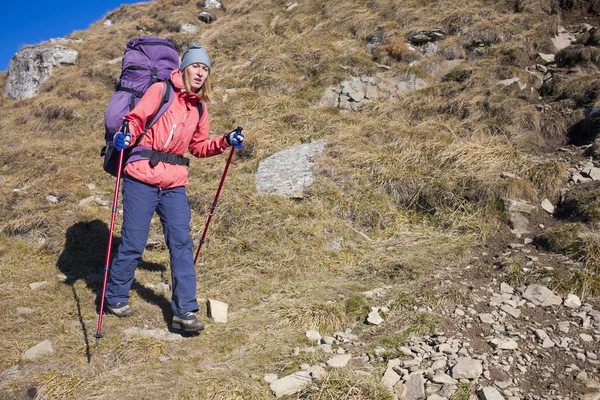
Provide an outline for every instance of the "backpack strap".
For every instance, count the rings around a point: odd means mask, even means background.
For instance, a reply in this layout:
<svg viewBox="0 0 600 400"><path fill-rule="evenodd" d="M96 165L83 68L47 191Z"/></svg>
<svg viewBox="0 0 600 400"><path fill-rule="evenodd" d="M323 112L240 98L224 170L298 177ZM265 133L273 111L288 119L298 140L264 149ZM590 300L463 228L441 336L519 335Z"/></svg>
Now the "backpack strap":
<svg viewBox="0 0 600 400"><path fill-rule="evenodd" d="M200 100L197 104L199 116L199 122L201 118L202 118L204 109L203 104Z"/></svg>
<svg viewBox="0 0 600 400"><path fill-rule="evenodd" d="M136 140L133 147L137 147L144 136L145 136L148 131L154 124L164 113L172 103L174 96L174 92L172 86L170 82L163 81L163 94L160 102L154 114L147 122L144 131Z"/></svg>

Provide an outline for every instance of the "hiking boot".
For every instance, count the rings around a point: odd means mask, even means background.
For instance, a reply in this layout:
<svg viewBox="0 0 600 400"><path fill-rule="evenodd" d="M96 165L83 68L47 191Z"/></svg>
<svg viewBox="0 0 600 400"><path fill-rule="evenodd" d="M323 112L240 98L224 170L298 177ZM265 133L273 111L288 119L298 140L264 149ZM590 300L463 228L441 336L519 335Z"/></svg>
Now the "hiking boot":
<svg viewBox="0 0 600 400"><path fill-rule="evenodd" d="M177 315L174 316L172 322L172 327L175 329L183 330L187 332L195 332L200 331L204 329L204 324L199 320L197 318L193 312L188 312L183 314Z"/></svg>
<svg viewBox="0 0 600 400"><path fill-rule="evenodd" d="M113 314L121 318L128 317L132 315L133 315L134 311L126 302L119 302L115 304L111 306L112 305L107 305L108 310Z"/></svg>

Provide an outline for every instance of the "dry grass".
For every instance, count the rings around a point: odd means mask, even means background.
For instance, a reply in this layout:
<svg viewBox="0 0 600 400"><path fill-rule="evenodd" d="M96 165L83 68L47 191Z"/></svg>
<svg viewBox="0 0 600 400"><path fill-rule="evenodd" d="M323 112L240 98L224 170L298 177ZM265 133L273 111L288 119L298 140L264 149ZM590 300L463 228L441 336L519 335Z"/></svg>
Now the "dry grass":
<svg viewBox="0 0 600 400"><path fill-rule="evenodd" d="M532 160L528 154L563 136L576 117L557 111L597 103L598 85L587 78L574 78L545 88L548 95L563 99L551 109L535 107L537 100L523 90L497 87L497 81L514 77L531 86L532 78L523 69L537 52L548 51L548 35L555 33L559 19L549 1L470 2L414 0L402 2L391 0L325 2L309 0L288 11L286 1L240 0L217 12L218 20L210 25L196 22L197 2L161 1L124 6L108 14L113 26L105 27L102 20L70 36L85 42L69 45L81 53L77 65L58 68L36 98L18 101L1 97L0 174L0 296L1 372L17 364L21 378L0 382L0 396L24 397L29 390L39 398L140 398L140 390L163 399L265 399L273 397L263 378L265 373L291 374L304 362L315 364L325 360L321 353L290 356L291 348L305 344L305 329L319 329L324 334L351 327L360 332L371 303L360 293L385 285L409 285L424 280L449 263L458 263L477 238L494 234L502 223L501 197L531 200L555 195L564 182L565 166L558 162ZM207 46L213 60L215 102L209 105L213 135L221 134L239 125L244 127L248 144L235 156L198 264L198 297L223 300L230 304L230 319L227 325L209 323L201 336L172 341L123 336L122 331L130 327L165 328L170 320L170 294L153 288L159 283L170 283L169 256L163 245L147 249L133 285L131 303L137 313L129 320L106 317L99 351L92 348L100 283L85 277L103 267L108 236L109 208L100 202L111 201L115 181L102 171L99 151L103 143L103 111L119 77L120 64L109 62L121 56L126 41L143 33L169 38L182 49L194 41ZM326 153L316 166L316 182L302 201L257 195L253 177L261 159L287 147L323 138L328 140ZM391 74L415 73L432 85L399 101L378 100L357 113L317 107L325 88L354 76L373 76L382 71L381 62ZM192 213L192 236L198 241L224 166L224 157L192 161L188 191ZM467 59L437 84L420 67L439 59L422 60L409 67L407 63L418 59L403 45L407 32L441 26L448 36L440 41L440 60ZM378 385L379 379L361 378L350 370L331 374L298 398L385 399L389 394ZM435 328L435 320L429 314L409 313L401 318L389 315L400 331L417 335ZM46 339L52 340L56 353L37 363L21 363L21 352ZM597 248L590 241L578 243L577 254L585 258L588 276L596 268ZM389 40L372 55L367 52L365 39L382 25ZM443 298L407 295L416 304L438 304ZM199 31L193 35L177 32L182 23L196 23ZM162 240L160 221L151 224L150 240ZM34 314L16 315L16 307L33 307ZM44 280L49 284L34 292L27 285ZM409 311L399 298L391 313ZM500 172L514 172L520 179L502 180ZM590 294L594 287L587 279L581 286ZM120 214L113 239L120 240ZM60 272L71 277L65 284L56 277ZM46 201L48 194L58 198L57 204ZM101 201L79 204L89 196ZM0 86L6 82L6 73L0 73ZM404 340L404 334L387 342Z"/></svg>

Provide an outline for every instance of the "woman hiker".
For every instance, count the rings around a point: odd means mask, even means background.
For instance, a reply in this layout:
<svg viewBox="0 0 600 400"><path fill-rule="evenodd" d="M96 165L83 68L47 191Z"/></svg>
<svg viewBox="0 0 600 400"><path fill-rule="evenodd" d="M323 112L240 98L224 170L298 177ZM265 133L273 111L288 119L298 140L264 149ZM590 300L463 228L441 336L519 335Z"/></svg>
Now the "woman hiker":
<svg viewBox="0 0 600 400"><path fill-rule="evenodd" d="M172 328L193 332L204 329L204 325L194 314L199 308L196 297L196 273L193 258L193 244L189 231L191 215L185 187L188 183L188 172L183 154L188 150L196 157L208 157L223 153L228 146L242 147L244 135L235 131L209 140L209 120L205 104L211 101L211 88L209 79L211 64L207 51L201 46L194 44L183 55L179 70L173 71L170 78L175 90L173 101L169 108L148 131L138 145L150 150L146 158L131 156L124 170L123 193L123 220L120 244L109 271L105 298L109 311L120 317L128 317L134 313L128 303L130 290L138 262L146 246L151 219L155 211L159 216L163 227L166 244L169 250L172 280ZM125 135L119 131L114 138L115 149L119 151L130 146L143 132L147 122L156 111L162 96L163 84L159 82L150 87L134 109L124 117L129 123L129 133Z"/></svg>

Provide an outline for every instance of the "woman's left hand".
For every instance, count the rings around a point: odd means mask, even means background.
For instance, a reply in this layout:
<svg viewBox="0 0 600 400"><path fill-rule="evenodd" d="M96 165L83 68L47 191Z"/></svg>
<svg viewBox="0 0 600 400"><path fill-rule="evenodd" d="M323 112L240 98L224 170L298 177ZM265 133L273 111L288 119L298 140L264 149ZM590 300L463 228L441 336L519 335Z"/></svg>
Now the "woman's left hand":
<svg viewBox="0 0 600 400"><path fill-rule="evenodd" d="M243 133L237 131L233 131L225 136L228 144L236 149L239 149L243 147L243 142L245 137Z"/></svg>

